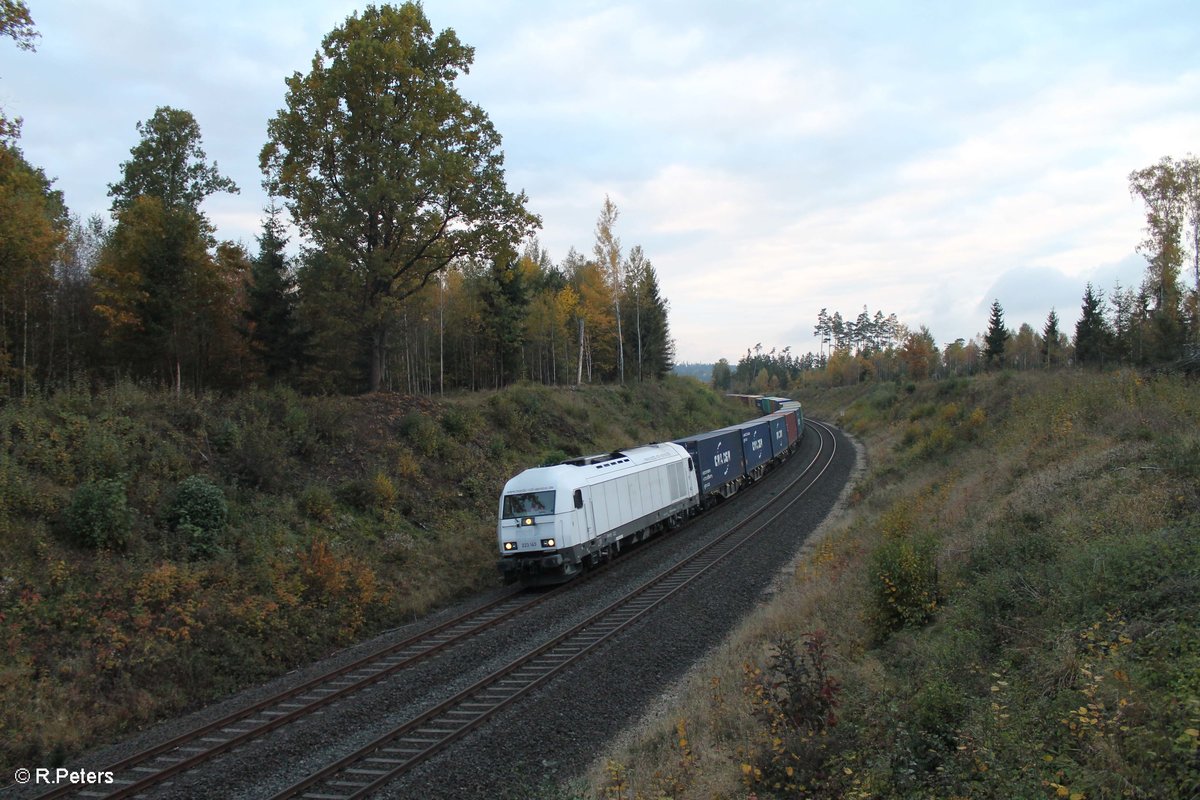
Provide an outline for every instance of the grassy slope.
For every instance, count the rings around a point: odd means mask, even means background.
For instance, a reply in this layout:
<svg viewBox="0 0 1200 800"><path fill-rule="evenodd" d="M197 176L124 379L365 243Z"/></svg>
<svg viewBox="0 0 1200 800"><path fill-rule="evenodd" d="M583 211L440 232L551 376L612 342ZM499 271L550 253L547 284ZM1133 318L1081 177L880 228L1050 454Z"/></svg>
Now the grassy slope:
<svg viewBox="0 0 1200 800"><path fill-rule="evenodd" d="M865 443L871 467L852 493L850 508L797 566L794 580L713 659L693 673L674 707L612 753L575 795L612 798L827 797L1010 797L1014 798L1197 797L1200 793L1200 396L1195 383L1133 374L1022 374L905 386L887 385L818 392L803 397L809 414L843 423Z"/></svg>
<svg viewBox="0 0 1200 800"><path fill-rule="evenodd" d="M379 395L356 398L303 398L285 390L179 400L124 384L97 396L80 393L0 406L0 771L5 780L15 765L53 766L78 750L286 670L495 581L494 514L502 483L521 469L546 461L657 440L727 424L742 413L693 381L672 379L636 387L555 390L527 385L439 401ZM129 526L124 550L90 548L75 539L66 519L83 486L117 478L116 506L97 509L107 530ZM197 548L196 530L178 524L175 496L180 482L199 473L220 487L229 515L207 548Z"/></svg>

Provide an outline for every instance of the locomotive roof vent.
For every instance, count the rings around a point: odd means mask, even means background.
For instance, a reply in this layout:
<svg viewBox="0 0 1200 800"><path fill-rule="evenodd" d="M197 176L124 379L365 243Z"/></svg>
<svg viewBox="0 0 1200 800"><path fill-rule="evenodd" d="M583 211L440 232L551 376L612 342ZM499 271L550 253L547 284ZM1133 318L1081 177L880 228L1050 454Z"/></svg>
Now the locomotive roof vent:
<svg viewBox="0 0 1200 800"><path fill-rule="evenodd" d="M630 460L623 452L615 451L611 453L589 456L573 459L561 462L566 465L581 466L595 465L598 469L613 466L620 463L628 463Z"/></svg>

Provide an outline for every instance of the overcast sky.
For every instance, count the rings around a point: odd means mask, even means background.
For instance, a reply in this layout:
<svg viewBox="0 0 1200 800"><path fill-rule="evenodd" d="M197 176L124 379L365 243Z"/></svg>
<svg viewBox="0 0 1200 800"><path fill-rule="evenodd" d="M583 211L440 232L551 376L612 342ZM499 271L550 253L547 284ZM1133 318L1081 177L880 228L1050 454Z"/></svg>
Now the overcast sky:
<svg viewBox="0 0 1200 800"><path fill-rule="evenodd" d="M596 217L607 193L619 207L618 233L626 250L640 243L660 274L680 361L735 360L754 344L815 351L812 329L821 307L855 317L864 305L931 329L939 344L982 332L993 297L1002 301L1010 328L1027 321L1040 329L1052 305L1072 331L1085 282L1137 284L1145 262L1134 252L1145 220L1141 206L1129 197L1127 175L1162 158L1200 150L1200 3L1181 2L854 2L530 2L526 0L428 0L423 7L436 31L449 27L475 49L475 64L459 90L484 108L503 137L508 180L543 220L540 240L557 263L572 246L590 256ZM108 213L107 189L137 141L136 123L164 104L192 111L201 126L207 155L241 186L241 195L211 197L204 207L223 237L254 246L265 201L257 160L268 120L283 104L285 76L308 69L322 37L365 3L324 0L210 0L202 4L169 0L27 0L41 38L32 54L0 41L0 106L25 120L21 145L29 160L55 179L73 213Z"/></svg>

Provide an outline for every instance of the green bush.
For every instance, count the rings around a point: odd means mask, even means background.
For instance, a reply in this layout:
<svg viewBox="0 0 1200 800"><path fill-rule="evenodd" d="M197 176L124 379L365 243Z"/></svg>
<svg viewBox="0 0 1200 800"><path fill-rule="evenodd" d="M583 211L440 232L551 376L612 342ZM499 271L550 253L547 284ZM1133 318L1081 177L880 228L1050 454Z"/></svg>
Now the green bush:
<svg viewBox="0 0 1200 800"><path fill-rule="evenodd" d="M301 513L310 519L319 522L329 522L333 520L334 502L333 494L324 486L318 485L310 485L303 490L297 499L297 506Z"/></svg>
<svg viewBox="0 0 1200 800"><path fill-rule="evenodd" d="M228 515L228 506L222 490L205 476L196 474L184 479L176 489L169 516L172 525L190 524L209 531L218 531L224 528Z"/></svg>
<svg viewBox="0 0 1200 800"><path fill-rule="evenodd" d="M468 440L474 437L483 426L483 421L479 415L472 410L459 406L453 406L445 411L440 421L442 427L446 433L460 440Z"/></svg>
<svg viewBox="0 0 1200 800"><path fill-rule="evenodd" d="M883 635L904 627L914 627L922 625L932 617L940 602L939 582L936 561L936 543L931 536L910 538L889 538L884 540L872 555L870 573L872 580L872 620L878 634Z"/></svg>
<svg viewBox="0 0 1200 800"><path fill-rule="evenodd" d="M441 433L437 425L428 417L422 414L414 412L406 415L399 423L400 432L415 448L421 454L431 458L438 455L443 443Z"/></svg>
<svg viewBox="0 0 1200 800"><path fill-rule="evenodd" d="M129 542L132 533L133 511L128 507L124 482L119 479L104 479L81 485L75 492L66 511L66 525L71 534L79 541L88 546L97 548L124 549Z"/></svg>

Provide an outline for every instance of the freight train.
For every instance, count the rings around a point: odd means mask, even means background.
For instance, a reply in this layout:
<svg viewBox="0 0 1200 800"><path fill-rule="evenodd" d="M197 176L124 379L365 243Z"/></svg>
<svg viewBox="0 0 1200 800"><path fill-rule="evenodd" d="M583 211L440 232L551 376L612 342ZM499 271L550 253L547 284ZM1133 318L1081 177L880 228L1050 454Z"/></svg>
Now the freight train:
<svg viewBox="0 0 1200 800"><path fill-rule="evenodd" d="M750 395L731 395L758 410L764 415L746 422L668 442L643 445L600 455L571 459L552 466L528 469L507 481L500 499L497 530L500 570L506 581L538 585L561 583L617 554L622 548L677 525L755 481L799 447L805 426L801 403L787 398Z"/></svg>

